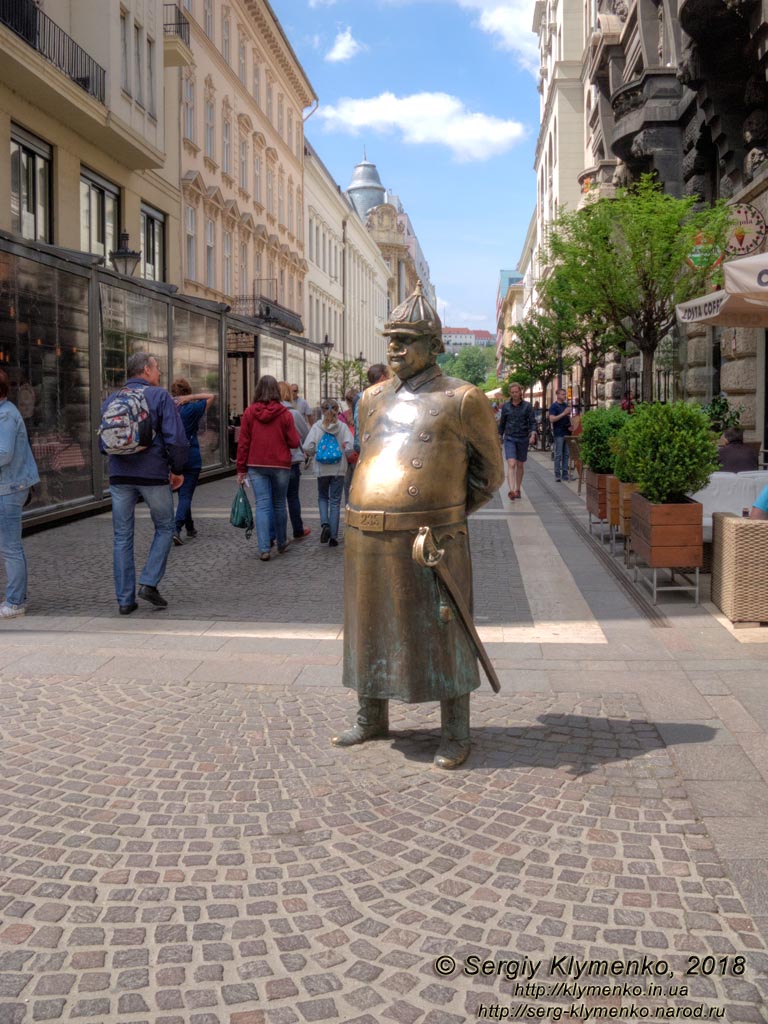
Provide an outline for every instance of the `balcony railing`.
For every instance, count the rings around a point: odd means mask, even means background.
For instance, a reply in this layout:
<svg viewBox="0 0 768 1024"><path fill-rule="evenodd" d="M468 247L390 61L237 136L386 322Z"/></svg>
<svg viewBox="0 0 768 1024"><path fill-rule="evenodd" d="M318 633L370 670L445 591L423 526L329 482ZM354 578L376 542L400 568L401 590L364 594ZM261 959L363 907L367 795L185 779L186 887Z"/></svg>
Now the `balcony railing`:
<svg viewBox="0 0 768 1024"><path fill-rule="evenodd" d="M190 44L190 26L187 18L176 3L167 3L163 5L164 7L164 36L178 36L188 47Z"/></svg>
<svg viewBox="0 0 768 1024"><path fill-rule="evenodd" d="M302 333L303 327L301 316L274 300L262 291L256 291L255 294L235 296L228 299L233 313L246 317L257 319L267 323L272 323L290 330L296 333Z"/></svg>
<svg viewBox="0 0 768 1024"><path fill-rule="evenodd" d="M21 38L82 89L101 103L105 101L106 72L66 33L36 6L33 0L0 0L0 22Z"/></svg>

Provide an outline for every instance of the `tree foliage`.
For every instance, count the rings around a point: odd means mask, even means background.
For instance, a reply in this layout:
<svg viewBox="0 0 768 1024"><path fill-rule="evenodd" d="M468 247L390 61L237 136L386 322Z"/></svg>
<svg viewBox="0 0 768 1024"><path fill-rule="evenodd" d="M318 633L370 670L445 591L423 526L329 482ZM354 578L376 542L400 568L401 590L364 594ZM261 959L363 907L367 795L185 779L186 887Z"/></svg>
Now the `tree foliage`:
<svg viewBox="0 0 768 1024"><path fill-rule="evenodd" d="M467 346L460 350L456 356L449 356L445 358L446 353L438 357L439 364L445 374L456 377L478 386L483 385L490 373L495 367L495 351L493 347Z"/></svg>
<svg viewBox="0 0 768 1024"><path fill-rule="evenodd" d="M513 368L508 377L509 383L519 383L524 389L531 388L538 380L544 391L555 378L562 361L562 370L569 369L574 360L567 351L568 339L564 334L562 321L553 312L546 310L534 310L524 319L511 328L516 342L505 349L505 364Z"/></svg>
<svg viewBox="0 0 768 1024"><path fill-rule="evenodd" d="M722 204L696 212L696 197L677 198L667 195L649 174L632 187L618 190L615 199L601 199L576 212L562 212L554 222L548 245L548 261L555 269L558 295L578 324L601 324L612 333L611 343L634 343L643 355L642 394L644 401L652 398L653 362L657 347L674 322L676 304L706 290L711 283L712 268L691 266L687 259L698 244L722 253L733 214Z"/></svg>

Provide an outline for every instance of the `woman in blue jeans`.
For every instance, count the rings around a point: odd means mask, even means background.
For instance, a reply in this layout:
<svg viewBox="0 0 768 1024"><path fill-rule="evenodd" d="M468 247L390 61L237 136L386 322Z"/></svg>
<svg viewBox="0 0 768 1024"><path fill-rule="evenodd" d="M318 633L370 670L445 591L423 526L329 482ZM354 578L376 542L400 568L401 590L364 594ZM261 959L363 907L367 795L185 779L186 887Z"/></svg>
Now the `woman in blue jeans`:
<svg viewBox="0 0 768 1024"><path fill-rule="evenodd" d="M354 439L348 427L339 420L339 403L332 399L326 399L321 403L322 419L312 426L304 444L305 453L309 456L315 455L315 466L318 488L318 500L321 523L320 542L335 548L338 544L338 533L340 517L340 506L348 464L346 456L353 451Z"/></svg>
<svg viewBox="0 0 768 1024"><path fill-rule="evenodd" d="M253 402L243 413L237 451L237 478L241 485L248 479L253 489L256 508L255 520L261 561L270 561L270 528L274 524L278 551L281 555L288 550L286 500L292 459L291 450L299 447L301 442L290 411L282 404L277 380L273 376L265 375L258 381Z"/></svg>
<svg viewBox="0 0 768 1024"><path fill-rule="evenodd" d="M16 406L8 399L10 380L7 373L0 369L0 552L4 560L6 576L6 590L5 601L0 607L0 619L9 619L24 615L26 611L27 589L27 565L22 543L22 511L28 496L30 487L39 482L39 474L32 454L23 420Z"/></svg>

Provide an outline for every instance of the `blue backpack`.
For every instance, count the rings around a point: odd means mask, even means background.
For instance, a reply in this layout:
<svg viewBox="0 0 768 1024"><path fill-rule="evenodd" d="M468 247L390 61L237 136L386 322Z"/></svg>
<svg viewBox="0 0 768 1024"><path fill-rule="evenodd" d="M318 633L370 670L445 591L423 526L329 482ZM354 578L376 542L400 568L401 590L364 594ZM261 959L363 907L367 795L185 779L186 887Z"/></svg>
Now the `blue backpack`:
<svg viewBox="0 0 768 1024"><path fill-rule="evenodd" d="M339 463L342 458L342 450L337 438L335 435L325 431L318 444L315 457L317 463L324 465L330 465Z"/></svg>

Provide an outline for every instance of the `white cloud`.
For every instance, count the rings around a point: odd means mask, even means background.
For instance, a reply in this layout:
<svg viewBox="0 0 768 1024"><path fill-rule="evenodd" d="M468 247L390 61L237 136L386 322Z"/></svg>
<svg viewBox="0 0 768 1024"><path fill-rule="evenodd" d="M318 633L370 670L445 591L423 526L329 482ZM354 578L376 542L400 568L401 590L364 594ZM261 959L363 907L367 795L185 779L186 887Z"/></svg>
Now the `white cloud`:
<svg viewBox="0 0 768 1024"><path fill-rule="evenodd" d="M336 4L336 0L309 0L308 6L312 9L324 6L332 6Z"/></svg>
<svg viewBox="0 0 768 1024"><path fill-rule="evenodd" d="M369 99L342 98L335 106L321 107L318 112L328 129L358 134L363 130L372 130L382 134L399 133L406 144L439 144L448 148L458 162L465 162L485 160L505 152L524 137L525 129L520 123L470 111L458 98L445 93L419 93L402 97L387 92Z"/></svg>
<svg viewBox="0 0 768 1024"><path fill-rule="evenodd" d="M487 325L489 321L489 316L485 313L475 313L462 311L457 314L457 318L461 324L467 326L471 325L480 328L484 325Z"/></svg>
<svg viewBox="0 0 768 1024"><path fill-rule="evenodd" d="M530 0L471 0L456 0L462 8L475 12L478 16L477 23L481 29L495 38L501 48L515 53L521 65L532 73L537 75L540 62L538 40L532 29L534 3Z"/></svg>
<svg viewBox="0 0 768 1024"><path fill-rule="evenodd" d="M353 38L351 28L347 27L346 29L338 33L331 49L325 56L325 60L331 62L343 62L351 59L364 50L366 47Z"/></svg>

